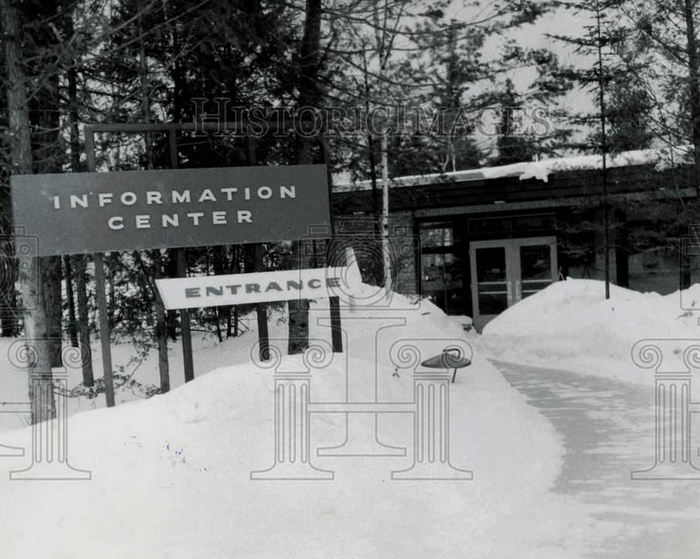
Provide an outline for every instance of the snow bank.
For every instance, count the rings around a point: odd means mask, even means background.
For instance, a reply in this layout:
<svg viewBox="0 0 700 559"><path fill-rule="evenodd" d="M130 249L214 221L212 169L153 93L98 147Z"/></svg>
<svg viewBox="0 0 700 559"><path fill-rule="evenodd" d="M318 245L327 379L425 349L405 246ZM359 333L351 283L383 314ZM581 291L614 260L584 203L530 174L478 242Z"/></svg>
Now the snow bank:
<svg viewBox="0 0 700 559"><path fill-rule="evenodd" d="M647 384L652 381L653 372L638 368L631 360L631 349L637 341L650 338L693 339L700 335L699 312L682 308L700 307L700 283L687 290L664 296L654 293L641 293L611 285L611 298L606 301L604 297L604 283L600 281L571 279L569 278L525 299L497 317L484 328L483 339L486 348L506 360L552 368L557 368Z"/></svg>
<svg viewBox="0 0 700 559"><path fill-rule="evenodd" d="M317 467L335 470L334 481L250 481L249 472L270 467L273 459L273 371L254 367L248 356L253 337L247 336L247 343L221 344L199 350L194 363L202 352L221 367L167 394L110 408L77 413L69 421L69 454L72 465L94 472L90 482L1 482L5 505L0 511L0 524L8 537L0 539L0 555L5 558L44 556L59 558L110 557L186 558L349 557L415 558L434 557L555 557L557 542L549 541L582 519L561 499L547 494L561 466L561 446L549 423L525 402L479 352L470 368L460 371L452 390L451 427L453 465L474 470L474 481L392 481L389 472L410 466L409 457L341 458L315 457L316 447L338 445L344 437L344 416L314 416L311 424L313 461ZM402 401L412 390L411 374L393 375L387 350L396 339L464 336L463 329L426 300L417 304L397 295L384 310L364 311L366 319L391 316L406 319L406 326L382 329L370 325L371 320L351 320L361 312L343 314L347 351L325 369L313 373L312 399L343 400L346 389L344 369L362 374L373 370L372 341L378 340L381 400ZM379 432L385 443L407 447L412 442L411 416L380 417ZM2 433L2 443L27 446L29 430ZM26 458L1 458L0 464L8 470L26 466ZM312 319L311 337L328 337L329 331ZM284 366L291 366L299 357L285 357ZM178 371L177 352L172 369Z"/></svg>

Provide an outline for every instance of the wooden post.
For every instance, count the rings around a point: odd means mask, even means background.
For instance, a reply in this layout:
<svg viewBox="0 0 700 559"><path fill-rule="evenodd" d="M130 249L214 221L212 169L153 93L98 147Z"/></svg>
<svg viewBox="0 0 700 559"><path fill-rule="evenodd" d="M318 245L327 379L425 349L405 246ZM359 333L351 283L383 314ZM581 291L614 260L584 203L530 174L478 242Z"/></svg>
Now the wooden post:
<svg viewBox="0 0 700 559"><path fill-rule="evenodd" d="M168 137L169 141L169 148L170 160L171 168L176 169L179 167L179 160L177 148L177 138L175 129L170 129Z"/></svg>
<svg viewBox="0 0 700 559"><path fill-rule="evenodd" d="M181 330L183 357L184 373L185 383L194 379L193 354L192 349L191 330L189 310L185 309L180 309L181 323ZM186 249L177 249L177 272L179 277L186 277L187 273L186 254Z"/></svg>
<svg viewBox="0 0 700 559"><path fill-rule="evenodd" d="M84 129L85 131L85 147L87 168L88 172L95 172L96 170L95 144L94 133L95 133L92 125L85 125Z"/></svg>
<svg viewBox="0 0 700 559"><path fill-rule="evenodd" d="M263 303L257 303L256 309L259 343L259 356L261 361L267 361L270 359L269 344L269 336L267 314L267 305ZM262 245L259 244L254 246L254 267L255 271L261 271L263 267L262 249Z"/></svg>
<svg viewBox="0 0 700 559"><path fill-rule="evenodd" d="M256 312L259 342L259 356L261 361L268 361L270 357L269 352L269 337L267 317L267 305L260 303L256 305ZM248 155L248 163L252 166L257 164L256 143L254 137L248 135L247 139ZM253 259L253 267L256 272L263 270L263 262L262 245L257 244L254 248Z"/></svg>
<svg viewBox="0 0 700 559"><path fill-rule="evenodd" d="M342 353L343 349L341 323L341 317L339 299L338 297L330 297L329 303L330 309L330 322L332 343L333 353Z"/></svg>
<svg viewBox="0 0 700 559"><path fill-rule="evenodd" d="M79 347L77 321L76 314L75 299L73 287L73 268L70 255L65 255L63 259L65 270L64 277L65 283L66 295L68 302L68 322L67 329L70 341L72 347Z"/></svg>
<svg viewBox="0 0 700 559"><path fill-rule="evenodd" d="M192 347L190 315L188 309L181 309L180 312L184 375L185 383L194 379L193 353ZM168 135L171 168L175 169L179 168L179 159L177 147L177 129L171 128ZM186 277L187 273L187 257L186 248L176 249L177 275L180 277Z"/></svg>
<svg viewBox="0 0 700 559"><path fill-rule="evenodd" d="M167 336L166 311L162 300L158 291L154 287L156 322L156 328L155 332L158 346L158 365L160 380L160 393L167 393L170 389L170 383ZM162 278L162 262L160 249L154 249L151 251L156 280Z"/></svg>
<svg viewBox="0 0 700 559"><path fill-rule="evenodd" d="M94 256L96 292L97 307L98 307L100 337L104 375L105 393L107 407L113 407L115 403L112 363L110 341L110 329L108 321L105 286L104 265L102 253L96 253Z"/></svg>
<svg viewBox="0 0 700 559"><path fill-rule="evenodd" d="M259 343L260 351L259 355L261 361L267 361L270 359L269 348L269 336L267 318L266 306L262 304L258 304L256 307L258 331Z"/></svg>

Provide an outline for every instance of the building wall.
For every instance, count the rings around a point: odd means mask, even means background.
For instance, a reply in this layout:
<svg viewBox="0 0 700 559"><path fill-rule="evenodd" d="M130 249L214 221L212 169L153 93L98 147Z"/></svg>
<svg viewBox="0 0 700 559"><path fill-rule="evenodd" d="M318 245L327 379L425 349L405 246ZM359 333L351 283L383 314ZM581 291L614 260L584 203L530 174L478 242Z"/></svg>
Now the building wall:
<svg viewBox="0 0 700 559"><path fill-rule="evenodd" d="M420 241L414 231L414 219L411 211L404 211L390 214L389 224L390 234L390 248L392 259L393 277L393 289L399 293L412 295L418 293L417 276L417 271L416 267L420 252Z"/></svg>
<svg viewBox="0 0 700 559"><path fill-rule="evenodd" d="M546 236L557 236L558 276L600 280L605 279L603 217L600 204L600 174L598 170L556 173L546 182L534 179L521 180L517 177L461 182L443 182L391 189L390 205L393 209L390 220L391 251L395 277L394 289L400 293L428 296L450 314L470 314L472 310L469 247L471 241ZM646 228L659 226L650 224L626 202L646 190L658 194L659 186L669 182L664 174L643 166L610 170L611 194L619 197L610 217L612 222L609 257L611 282L637 290L670 293L679 288L679 266L678 249L673 247L650 249L631 248L626 241L627 228L641 227L625 218L626 212L644 222ZM356 213L353 228L357 230L360 219L365 219L364 234L373 240L356 241L358 245L375 246L373 250L357 251L367 283L377 283L382 280L370 270L381 264L381 251L376 248L378 241L372 220L357 216L370 212L371 191L341 192L334 200L335 212L342 214ZM439 229L443 226L450 229L450 239L441 245L425 231L431 227ZM696 268L692 281L700 281L700 257Z"/></svg>

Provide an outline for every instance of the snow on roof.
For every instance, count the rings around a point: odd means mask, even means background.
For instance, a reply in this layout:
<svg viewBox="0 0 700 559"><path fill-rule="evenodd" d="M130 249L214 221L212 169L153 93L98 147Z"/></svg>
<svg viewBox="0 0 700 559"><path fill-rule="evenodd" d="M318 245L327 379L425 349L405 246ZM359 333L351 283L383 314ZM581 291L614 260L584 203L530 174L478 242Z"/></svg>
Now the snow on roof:
<svg viewBox="0 0 700 559"><path fill-rule="evenodd" d="M507 165L452 172L438 173L397 177L390 179L390 187L402 187L426 185L441 183L461 182L508 177L519 177L519 180L536 179L547 182L551 173L566 171L598 169L602 168L602 155L578 155L574 156L527 162L523 162ZM656 149L630 151L608 156L607 161L607 168L617 167L652 164L657 164L662 160L663 152ZM344 191L367 190L371 188L371 181L365 180L352 183L335 185L334 190L340 192ZM377 179L377 184L381 188L381 179Z"/></svg>

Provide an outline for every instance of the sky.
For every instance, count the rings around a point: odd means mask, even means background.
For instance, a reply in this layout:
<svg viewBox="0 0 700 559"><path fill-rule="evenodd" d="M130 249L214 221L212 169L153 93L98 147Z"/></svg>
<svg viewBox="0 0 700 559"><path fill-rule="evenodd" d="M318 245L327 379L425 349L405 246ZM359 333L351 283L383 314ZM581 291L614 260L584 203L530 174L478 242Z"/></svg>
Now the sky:
<svg viewBox="0 0 700 559"><path fill-rule="evenodd" d="M506 38L515 40L524 48L546 48L556 53L561 65L583 66L596 63L594 59L574 52L571 46L548 35L578 36L584 33L586 27L594 22L584 14L560 7L539 18L532 24L524 25L506 34ZM590 94L579 90L573 90L558 101L560 106L573 112L582 112L593 110L594 106ZM473 20L475 15L482 13L483 8L476 9L465 0L455 0L452 4L452 12L447 12L456 19L466 21ZM513 81L520 92L525 93L536 74L534 67L513 72L508 77ZM500 48L503 38L493 38L485 46L486 53L496 55ZM490 140L481 139L477 141L481 147L488 147ZM485 0L484 5L489 6L489 1Z"/></svg>

